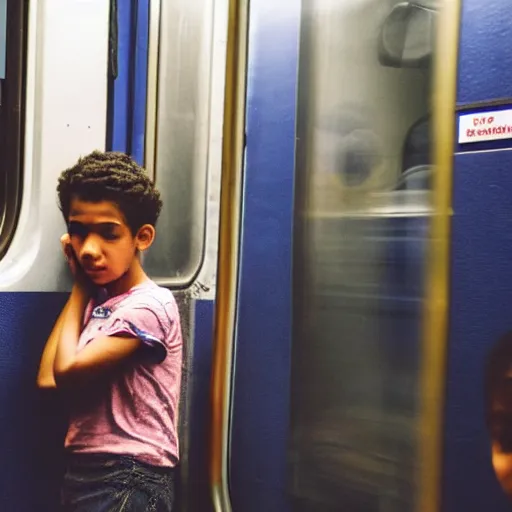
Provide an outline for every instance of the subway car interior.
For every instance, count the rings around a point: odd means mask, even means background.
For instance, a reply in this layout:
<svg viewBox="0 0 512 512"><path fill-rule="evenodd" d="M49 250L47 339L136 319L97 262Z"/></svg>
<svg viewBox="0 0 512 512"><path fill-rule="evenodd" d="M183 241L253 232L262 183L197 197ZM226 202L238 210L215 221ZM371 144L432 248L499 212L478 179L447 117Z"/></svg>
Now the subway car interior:
<svg viewBox="0 0 512 512"><path fill-rule="evenodd" d="M496 411L485 384L486 362L496 341L512 328L512 57L510 4L503 0L0 0L0 509L6 512L52 512L58 509L67 417L53 394L36 388L36 374L43 347L73 284L58 242L66 227L57 206L56 185L60 172L94 149L125 152L146 168L160 190L164 205L154 246L143 256L144 268L155 282L172 290L180 309L184 340L180 418L180 451L177 510L255 512L505 512L511 508L512 455L499 440L512 431L512 412Z"/></svg>

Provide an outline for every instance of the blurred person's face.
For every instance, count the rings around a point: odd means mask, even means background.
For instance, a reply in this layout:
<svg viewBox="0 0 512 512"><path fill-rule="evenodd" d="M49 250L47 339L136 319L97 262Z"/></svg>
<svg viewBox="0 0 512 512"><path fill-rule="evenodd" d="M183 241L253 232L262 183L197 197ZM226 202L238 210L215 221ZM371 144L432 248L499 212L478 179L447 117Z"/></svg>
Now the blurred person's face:
<svg viewBox="0 0 512 512"><path fill-rule="evenodd" d="M495 473L502 488L512 501L512 367L509 375L505 376L501 383L493 390L488 419L491 437L492 462Z"/></svg>

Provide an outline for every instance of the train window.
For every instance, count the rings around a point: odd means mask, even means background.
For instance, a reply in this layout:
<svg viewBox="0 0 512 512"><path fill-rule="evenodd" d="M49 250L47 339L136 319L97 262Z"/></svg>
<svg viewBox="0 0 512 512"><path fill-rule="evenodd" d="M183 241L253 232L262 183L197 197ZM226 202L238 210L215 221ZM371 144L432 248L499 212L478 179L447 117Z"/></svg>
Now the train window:
<svg viewBox="0 0 512 512"><path fill-rule="evenodd" d="M417 495L416 480L420 397L421 313L425 291L424 276L425 252L431 209L430 178L432 174L430 125L432 95L431 74L439 2L430 0L401 1L393 0L304 0L302 6L297 124L296 189L296 237L294 243L294 315L292 357L291 445L292 492L299 510L353 510L402 512L413 510Z"/></svg>
<svg viewBox="0 0 512 512"><path fill-rule="evenodd" d="M19 0L0 0L0 258L4 255L13 236L19 211L21 193L23 136L24 70L26 27L27 2Z"/></svg>
<svg viewBox="0 0 512 512"><path fill-rule="evenodd" d="M200 267L203 259L205 231L205 212L207 200L207 182L209 159L211 69L213 58L212 32L214 21L214 3L209 0L175 0L161 3L157 101L155 110L148 102L148 124L156 127L153 142L151 128L146 135L146 164L150 170L154 169L155 180L162 194L164 205L158 226L158 237L144 260L145 267L157 282L172 286L184 286L192 281Z"/></svg>

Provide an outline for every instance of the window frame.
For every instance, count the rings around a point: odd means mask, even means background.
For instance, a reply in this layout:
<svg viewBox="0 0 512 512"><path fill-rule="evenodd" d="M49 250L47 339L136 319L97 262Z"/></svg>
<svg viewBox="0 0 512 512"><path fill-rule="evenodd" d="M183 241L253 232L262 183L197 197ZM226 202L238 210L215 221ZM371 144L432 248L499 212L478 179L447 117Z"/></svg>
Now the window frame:
<svg viewBox="0 0 512 512"><path fill-rule="evenodd" d="M6 30L6 74L5 79L0 79L0 127L6 127L0 130L0 184L4 185L4 192L0 194L0 259L5 255L14 235L20 211L23 182L23 159L25 103L27 30L28 22L29 0L6 0L7 5Z"/></svg>

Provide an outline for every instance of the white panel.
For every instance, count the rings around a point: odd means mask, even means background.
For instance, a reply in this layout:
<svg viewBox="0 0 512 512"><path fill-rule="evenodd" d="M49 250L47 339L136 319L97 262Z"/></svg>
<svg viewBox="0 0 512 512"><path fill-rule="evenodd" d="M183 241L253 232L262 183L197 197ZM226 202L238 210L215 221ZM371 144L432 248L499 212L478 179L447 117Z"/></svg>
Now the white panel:
<svg viewBox="0 0 512 512"><path fill-rule="evenodd" d="M474 113L460 116L459 121L459 144L496 140L508 139L512 138L512 109L498 111Z"/></svg>
<svg viewBox="0 0 512 512"><path fill-rule="evenodd" d="M105 0L32 0L30 4L25 149L24 185L21 214L17 230L9 251L0 263L0 290L26 290L49 291L69 289L70 284L60 251L59 239L66 227L57 206L56 191L57 178L61 171L74 163L79 157L95 149L104 149L106 136L109 2Z"/></svg>
<svg viewBox="0 0 512 512"><path fill-rule="evenodd" d="M228 6L227 0L216 0L215 4L211 84L209 123L208 152L207 215L206 224L205 255L201 269L192 286L192 294L194 298L214 300L215 295L216 274L217 268L220 204L220 186L222 158L223 124L225 81L227 30Z"/></svg>

